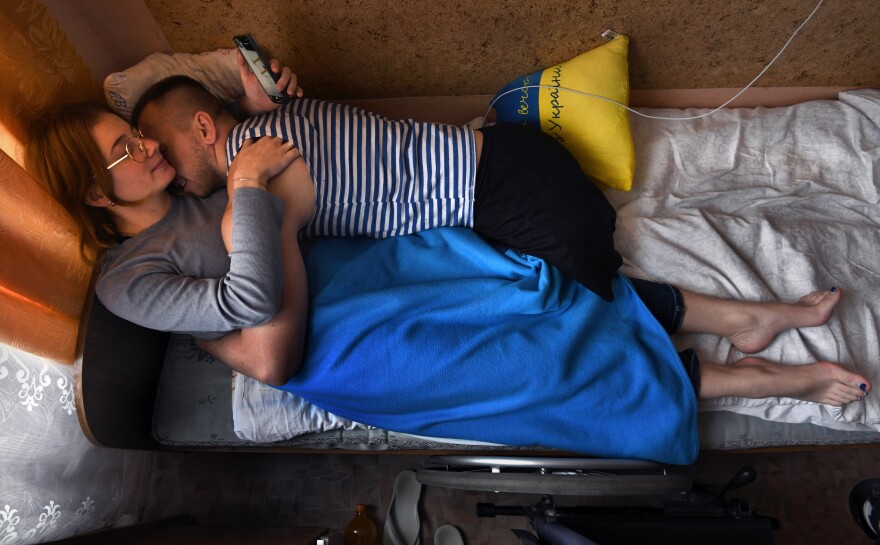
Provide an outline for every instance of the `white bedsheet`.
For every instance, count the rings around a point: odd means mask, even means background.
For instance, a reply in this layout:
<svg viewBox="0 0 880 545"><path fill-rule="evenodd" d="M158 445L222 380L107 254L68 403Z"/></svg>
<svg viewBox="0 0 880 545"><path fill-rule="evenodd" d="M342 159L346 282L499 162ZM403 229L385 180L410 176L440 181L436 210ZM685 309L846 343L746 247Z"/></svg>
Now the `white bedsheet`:
<svg viewBox="0 0 880 545"><path fill-rule="evenodd" d="M841 92L838 101L817 101L784 108L724 110L695 121L663 121L632 117L637 163L635 184L631 193L606 192L618 211L616 245L628 263L624 272L664 281L695 291L725 297L764 301L793 301L810 291L838 286L844 296L827 326L788 331L758 356L793 364L824 359L838 362L867 376L877 390L864 400L839 408L781 398L758 400L727 398L701 403L701 410L728 410L776 421L807 422L842 430L880 429L880 352L877 333L880 320L880 133L880 90ZM681 347L694 347L702 361L731 363L743 357L727 340L705 335L686 335L675 341ZM654 115L679 116L695 115L699 110L643 110Z"/></svg>
<svg viewBox="0 0 880 545"><path fill-rule="evenodd" d="M843 92L838 101L818 101L784 108L723 110L697 121L659 121L633 116L632 123L637 159L636 179L631 193L609 190L606 194L618 210L616 245L627 261L625 273L669 282L697 292L726 297L766 301L793 301L810 291L838 286L845 296L826 326L786 332L758 356L793 364L824 359L841 363L869 377L878 392L841 409L788 399L751 400L733 397L702 403L701 410L726 410L780 422L809 423L842 430L880 430L880 348L878 344L880 259L880 90ZM239 375L232 400L237 436L254 441L275 441L311 431L365 426L338 418L298 398ZM694 347L703 361L731 363L743 357L727 340L702 334L677 337L679 347ZM700 110L642 110L656 115L689 117Z"/></svg>

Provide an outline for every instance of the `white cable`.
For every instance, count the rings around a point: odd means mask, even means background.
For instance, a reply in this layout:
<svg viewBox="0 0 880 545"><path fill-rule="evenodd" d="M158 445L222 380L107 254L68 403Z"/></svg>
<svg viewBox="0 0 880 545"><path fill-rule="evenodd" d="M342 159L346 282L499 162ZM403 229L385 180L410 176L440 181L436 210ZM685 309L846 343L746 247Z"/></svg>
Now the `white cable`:
<svg viewBox="0 0 880 545"><path fill-rule="evenodd" d="M523 89L536 88L544 88L568 91L613 103L639 116L652 119L677 121L694 120L712 115L732 102L750 88L758 81L783 53L795 37L811 19L825 1L820 0L810 14L796 29L781 49L750 83L728 100L713 110L699 115L684 117L676 117L654 116L637 111L615 100L603 96L561 86L541 85L527 85L514 88L497 95L489 105L484 120L499 99L506 95Z"/></svg>

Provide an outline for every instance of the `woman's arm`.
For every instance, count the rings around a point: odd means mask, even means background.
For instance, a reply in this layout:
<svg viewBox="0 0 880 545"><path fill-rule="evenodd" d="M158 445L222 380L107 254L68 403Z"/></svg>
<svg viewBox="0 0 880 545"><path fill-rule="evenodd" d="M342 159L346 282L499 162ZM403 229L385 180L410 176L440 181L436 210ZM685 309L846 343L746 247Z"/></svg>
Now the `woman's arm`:
<svg viewBox="0 0 880 545"><path fill-rule="evenodd" d="M201 337L265 323L278 312L283 285L279 230L283 219L283 202L264 191L243 192L236 206L233 222L248 227L237 231L240 240L253 243L238 243L238 251L228 255L218 230L227 200L222 193L201 201L190 197L178 197L169 218L145 232L108 251L96 289L99 297L106 307L118 316L151 329L191 333Z"/></svg>
<svg viewBox="0 0 880 545"><path fill-rule="evenodd" d="M269 150L274 146L286 147L295 160L268 183L269 190L285 202L285 213L280 232L281 256L283 265L284 283L279 312L273 319L259 327L242 329L217 340L199 342L199 346L236 370L263 382L281 386L295 373L301 363L306 333L308 298L306 272L296 235L315 214L315 192L308 169L292 146L277 139L263 138L251 147ZM246 185L255 190L252 184L262 187L262 180L250 178L237 182L245 170L231 168L229 182L230 202L234 204L245 190L239 186ZM224 222L224 230L230 228L232 233L224 232L224 239L232 243L231 251L235 251L240 242L235 234L240 225Z"/></svg>
<svg viewBox="0 0 880 545"><path fill-rule="evenodd" d="M284 203L261 188L242 188L230 217L235 226L235 250L227 255L217 230L225 203L222 194L205 200L179 200L161 223L110 252L97 288L100 297L105 306L119 316L152 329L192 333L198 336L216 337L217 333L259 325L271 319L280 307L283 282L280 230L284 216ZM258 146L245 145L230 173L266 179L287 165L299 155L277 139L264 139L265 143Z"/></svg>

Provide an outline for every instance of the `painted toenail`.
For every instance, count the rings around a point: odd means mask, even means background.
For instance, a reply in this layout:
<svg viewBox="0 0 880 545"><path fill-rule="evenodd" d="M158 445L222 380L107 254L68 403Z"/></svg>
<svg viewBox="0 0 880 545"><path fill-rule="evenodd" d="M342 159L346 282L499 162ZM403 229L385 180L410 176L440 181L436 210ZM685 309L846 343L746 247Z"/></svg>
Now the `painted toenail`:
<svg viewBox="0 0 880 545"><path fill-rule="evenodd" d="M867 389L867 385L865 384L860 384L859 388L864 392L866 392Z"/></svg>
<svg viewBox="0 0 880 545"><path fill-rule="evenodd" d="M837 288L835 287L831 287L830 291L833 293L836 293L837 292Z"/></svg>

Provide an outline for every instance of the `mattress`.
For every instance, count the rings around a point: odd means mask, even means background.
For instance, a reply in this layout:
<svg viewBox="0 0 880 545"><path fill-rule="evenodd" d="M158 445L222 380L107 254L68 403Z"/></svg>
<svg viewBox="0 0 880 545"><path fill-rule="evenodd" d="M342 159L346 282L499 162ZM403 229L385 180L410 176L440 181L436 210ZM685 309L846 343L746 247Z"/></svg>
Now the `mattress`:
<svg viewBox="0 0 880 545"><path fill-rule="evenodd" d="M471 441L457 441L398 433L350 422L346 424L340 419L327 419L315 425L314 431L293 436L278 435L278 414L255 410L268 408L251 404L247 410L254 412L244 415L242 398L236 390L243 387L242 375L233 375L226 366L198 349L191 336L172 334L167 350L154 407L153 436L164 445L177 448L208 447L218 448L283 447L310 449L379 450L411 450L432 449L481 450L487 447L514 452L535 449L528 447L511 447ZM249 379L247 388L257 390L264 388L284 395L275 399L276 409L289 406L294 396ZM282 419L292 420L289 411ZM238 412L238 424L233 418Z"/></svg>
<svg viewBox="0 0 880 545"><path fill-rule="evenodd" d="M839 363L868 377L875 386L880 386L878 331L880 302L875 293L880 281L880 136L880 90L861 90L841 93L838 100L811 101L790 107L722 110L706 118L682 122L633 118L633 136L637 153L636 179L631 193L609 192L608 197L618 211L616 246L628 262L630 274L661 280L703 294L746 300L792 302L811 291L839 287L844 296L826 326L786 331L758 356L788 364L825 360ZM777 422L808 423L841 430L864 431L880 429L880 393L840 408L783 398L762 399L726 398L701 402L701 411L730 411ZM693 347L702 361L732 363L743 357L726 339L705 335L676 336L677 347ZM700 110L654 110L649 113L660 116L693 116Z"/></svg>
<svg viewBox="0 0 880 545"><path fill-rule="evenodd" d="M194 447L241 448L287 447L301 449L335 449L363 451L445 449L477 451L487 448L515 452L534 448L501 446L471 441L457 441L441 438L430 438L356 425L303 434L282 439L272 436L264 430L277 430L278 423L267 424L260 414L242 415L241 400L233 401L240 383L232 380L228 368L198 350L190 337L174 335L170 342L155 403L153 435L159 442L170 447L185 449ZM699 428L702 448L716 450L802 446L853 445L880 442L880 432L866 431L842 431L811 424L794 424L770 421L729 411L715 411L699 413ZM232 417L238 411L238 424Z"/></svg>

